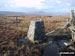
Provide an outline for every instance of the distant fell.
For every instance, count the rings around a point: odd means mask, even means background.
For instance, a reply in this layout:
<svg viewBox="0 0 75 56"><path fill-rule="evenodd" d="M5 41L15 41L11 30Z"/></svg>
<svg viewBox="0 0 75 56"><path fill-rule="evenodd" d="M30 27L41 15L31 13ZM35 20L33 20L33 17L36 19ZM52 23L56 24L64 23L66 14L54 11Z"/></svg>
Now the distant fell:
<svg viewBox="0 0 75 56"><path fill-rule="evenodd" d="M0 15L6 15L15 16L13 15L20 16L69 16L69 13L56 13L50 12L52 13L44 12L39 12L41 11L37 12L24 12L26 13L22 12L14 12L4 11L0 11Z"/></svg>

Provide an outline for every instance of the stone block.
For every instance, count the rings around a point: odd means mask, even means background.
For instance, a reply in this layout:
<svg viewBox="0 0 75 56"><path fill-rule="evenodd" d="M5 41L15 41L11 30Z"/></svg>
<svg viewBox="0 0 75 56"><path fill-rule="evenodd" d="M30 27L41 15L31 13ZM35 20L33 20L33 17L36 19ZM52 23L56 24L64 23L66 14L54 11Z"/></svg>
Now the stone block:
<svg viewBox="0 0 75 56"><path fill-rule="evenodd" d="M42 41L45 39L45 33L44 22L41 20L32 20L30 24L28 32L27 37L31 42L34 42L39 41L37 42Z"/></svg>

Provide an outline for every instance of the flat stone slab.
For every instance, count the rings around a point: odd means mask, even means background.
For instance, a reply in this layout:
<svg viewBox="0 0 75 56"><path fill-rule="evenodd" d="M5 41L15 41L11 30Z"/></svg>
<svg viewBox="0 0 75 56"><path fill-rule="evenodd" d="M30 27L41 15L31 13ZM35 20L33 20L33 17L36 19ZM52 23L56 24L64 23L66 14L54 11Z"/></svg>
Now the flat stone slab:
<svg viewBox="0 0 75 56"><path fill-rule="evenodd" d="M57 45L55 44L51 44L53 45L50 45L44 49L44 52L43 56L59 56L60 54L59 53L59 49Z"/></svg>

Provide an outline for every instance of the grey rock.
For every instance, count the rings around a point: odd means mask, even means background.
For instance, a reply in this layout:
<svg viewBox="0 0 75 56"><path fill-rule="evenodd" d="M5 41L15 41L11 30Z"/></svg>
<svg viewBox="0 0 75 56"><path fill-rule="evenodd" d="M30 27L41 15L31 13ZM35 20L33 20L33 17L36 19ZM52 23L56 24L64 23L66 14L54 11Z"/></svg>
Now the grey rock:
<svg viewBox="0 0 75 56"><path fill-rule="evenodd" d="M59 53L59 49L57 45L55 44L51 44L53 45L50 45L44 49L44 52L43 56L59 56L60 54Z"/></svg>

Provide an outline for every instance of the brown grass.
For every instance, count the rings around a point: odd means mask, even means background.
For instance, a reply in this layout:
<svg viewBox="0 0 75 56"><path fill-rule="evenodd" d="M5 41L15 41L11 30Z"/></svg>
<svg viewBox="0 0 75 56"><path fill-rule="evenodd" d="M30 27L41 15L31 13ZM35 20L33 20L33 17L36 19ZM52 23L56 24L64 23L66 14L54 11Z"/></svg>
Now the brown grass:
<svg viewBox="0 0 75 56"><path fill-rule="evenodd" d="M65 22L66 24L66 19L70 18L68 17L70 16L18 16L18 20L19 24L18 22L19 26L19 27L17 28L22 29L25 31L25 29L27 33L29 26L31 20L38 20L42 19L44 21L45 29L46 32L50 32L50 31L61 27L64 26ZM3 16L1 17L0 18L0 24L4 24L9 27L10 27L10 26L15 28L16 26L16 17L14 16L5 16L7 17ZM3 19L4 19L4 20L3 21Z"/></svg>
<svg viewBox="0 0 75 56"><path fill-rule="evenodd" d="M4 55L9 56L25 56L23 55L28 56L42 56L43 54L43 48L39 47L38 47L35 45L31 45L27 46L21 45L21 44L18 40L21 38L25 38L26 35L28 31L29 25L31 20L38 20L42 19L44 21L45 29L46 32L49 32L53 30L58 28L63 27L66 22L66 19L70 17L66 16L18 16L19 26L20 27L16 27L16 18L13 16L0 16L0 44L3 43L5 44L0 45L0 50L1 56L6 56ZM13 53L11 53L12 50Z"/></svg>

